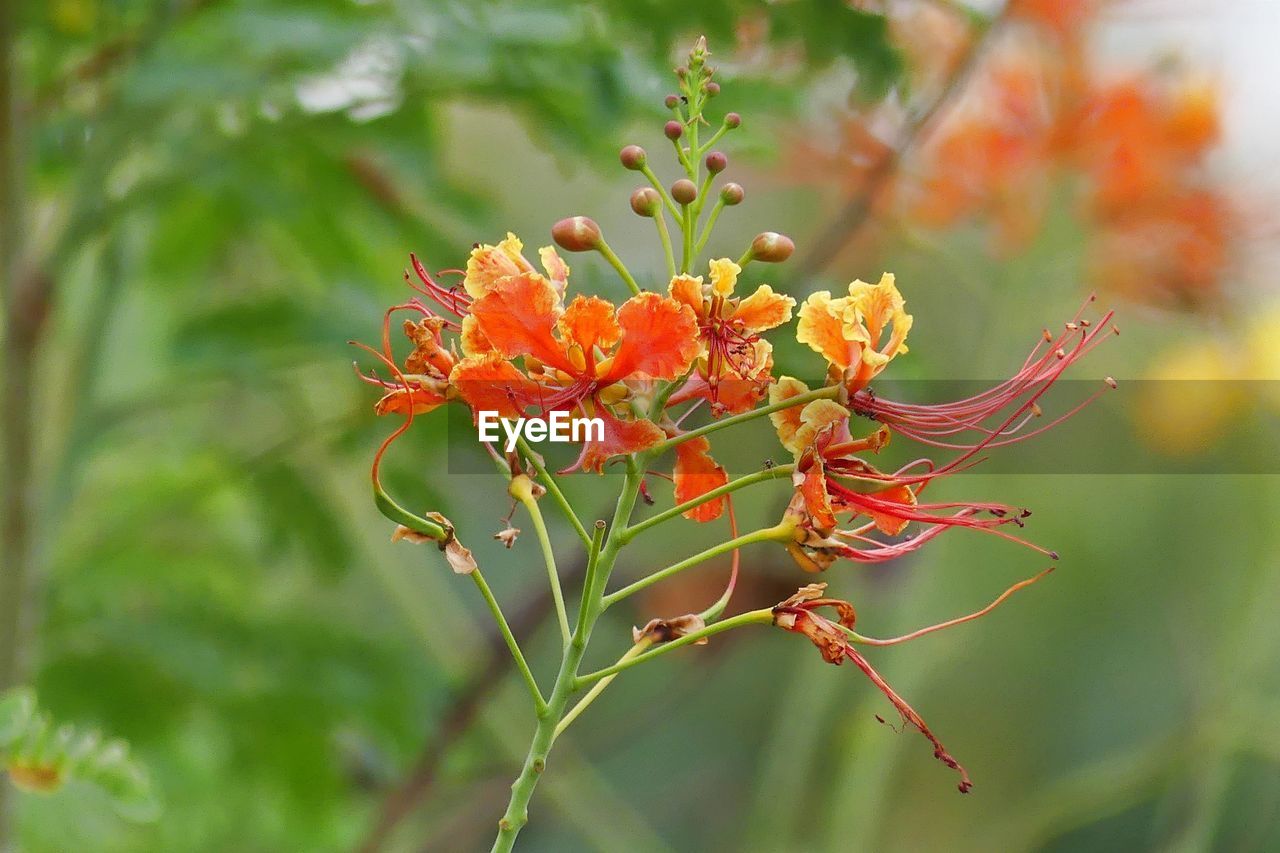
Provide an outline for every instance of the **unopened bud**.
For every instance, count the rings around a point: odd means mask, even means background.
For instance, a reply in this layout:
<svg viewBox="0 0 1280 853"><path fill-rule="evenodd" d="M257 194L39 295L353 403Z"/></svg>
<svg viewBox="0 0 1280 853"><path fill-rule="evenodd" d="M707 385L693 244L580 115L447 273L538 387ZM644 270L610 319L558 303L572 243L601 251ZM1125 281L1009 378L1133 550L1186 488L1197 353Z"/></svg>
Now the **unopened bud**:
<svg viewBox="0 0 1280 853"><path fill-rule="evenodd" d="M687 179L680 179L671 185L671 195L674 200L683 205L688 205L693 203L697 197L697 189L694 183Z"/></svg>
<svg viewBox="0 0 1280 853"><path fill-rule="evenodd" d="M684 130L683 126L679 121L671 120L666 123L664 127L664 135L669 139L674 141L680 139Z"/></svg>
<svg viewBox="0 0 1280 853"><path fill-rule="evenodd" d="M675 109L680 103L680 97L674 94L669 94L664 98L664 103L667 109Z"/></svg>
<svg viewBox="0 0 1280 853"><path fill-rule="evenodd" d="M740 204L745 199L745 190L740 184L733 182L724 184L720 192L720 198L723 204L727 206L732 206Z"/></svg>
<svg viewBox="0 0 1280 853"><path fill-rule="evenodd" d="M654 217L660 208L661 200L656 190L651 187L643 187L635 190L630 197L630 204L633 211L638 215L645 217Z"/></svg>
<svg viewBox="0 0 1280 853"><path fill-rule="evenodd" d="M753 239L750 252L753 259L768 263L779 263L788 259L792 254L795 248L794 243L790 238L775 232L763 232Z"/></svg>
<svg viewBox="0 0 1280 853"><path fill-rule="evenodd" d="M704 88L708 97L715 97L720 93L721 89L720 85L714 81L710 81L705 84Z"/></svg>
<svg viewBox="0 0 1280 853"><path fill-rule="evenodd" d="M597 223L588 217L576 216L560 220L552 227L552 236L556 244L567 251L576 252L590 251L598 247L602 241L602 233Z"/></svg>
<svg viewBox="0 0 1280 853"><path fill-rule="evenodd" d="M738 128L741 124L741 116L735 112L730 112L724 117L723 121L726 126L730 128Z"/></svg>
<svg viewBox="0 0 1280 853"><path fill-rule="evenodd" d="M628 145L620 150L620 160L623 166L630 170L641 170L647 163L647 155L644 149L637 145Z"/></svg>
<svg viewBox="0 0 1280 853"><path fill-rule="evenodd" d="M675 69L676 75L678 79L683 80L688 76L689 70L686 66L680 66Z"/></svg>
<svg viewBox="0 0 1280 853"><path fill-rule="evenodd" d="M706 156L705 160L705 164L709 172L713 174L717 174L723 171L727 168L728 163L726 155L719 151L713 151Z"/></svg>

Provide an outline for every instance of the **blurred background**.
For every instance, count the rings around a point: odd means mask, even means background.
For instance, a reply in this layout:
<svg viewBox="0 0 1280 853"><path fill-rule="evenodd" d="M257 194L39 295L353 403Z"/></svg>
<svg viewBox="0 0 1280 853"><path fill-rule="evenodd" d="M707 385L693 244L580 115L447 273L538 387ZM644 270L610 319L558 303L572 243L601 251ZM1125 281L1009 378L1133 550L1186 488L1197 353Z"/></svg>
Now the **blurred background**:
<svg viewBox="0 0 1280 853"><path fill-rule="evenodd" d="M1031 506L1030 538L1061 553L1060 571L982 621L869 656L970 770L977 788L964 798L920 737L877 722L893 710L856 669L827 667L803 640L768 631L732 633L622 677L559 744L521 844L528 850L1280 850L1280 429L1280 297L1271 268L1277 257L1276 3L1092 0L771 2L431 2L427 0L7 0L0 11L3 319L0 600L0 687L29 686L49 723L123 739L129 751L95 745L66 785L22 777L21 765L70 747L43 729L21 740L31 692L0 705L0 748L22 790L1 779L0 850L486 850L531 729L524 697L474 593L432 553L396 544L368 497L370 455L393 424L373 417L371 391L353 377L348 339L376 340L383 308L407 297L401 273L412 250L434 270L463 266L471 244L515 232L536 248L561 216L593 215L641 281L662 284L653 230L626 207L634 176L616 164L621 144L646 144L664 179L676 176L660 133L671 68L700 32L707 34L723 90L711 112L740 111L744 127L723 142L748 201L725 212L709 253L735 257L764 228L791 234L799 249L786 266L749 271L798 297L892 269L916 319L910 349L885 379L981 380L1012 374L1044 327L1058 328L1093 291L1124 332L1089 358L1074 378L1121 380L1097 428L1072 427L1069 454L1029 455L939 486L936 493ZM510 553L491 539L508 507L500 486L444 452L456 418L423 417L391 454L387 480L406 505L444 510L472 546L543 674L558 657L535 543L524 537ZM978 608L1044 562L1015 545L958 531L897 564L833 567L822 579L856 605L865 632L887 636ZM719 594L728 566L711 563L609 615L592 647L601 665L628 646L630 625L702 608ZM734 610L768 605L808 581L778 549L746 550ZM617 575L633 578L725 536L684 521L635 546ZM732 475L783 455L768 433L717 440ZM574 475L565 486L586 518L604 513L614 478ZM788 496L762 485L736 503L743 529L777 517ZM578 256L573 287L619 297L624 291L606 266ZM812 354L778 338L776 374L819 374ZM572 532L555 527L567 569L579 560Z"/></svg>

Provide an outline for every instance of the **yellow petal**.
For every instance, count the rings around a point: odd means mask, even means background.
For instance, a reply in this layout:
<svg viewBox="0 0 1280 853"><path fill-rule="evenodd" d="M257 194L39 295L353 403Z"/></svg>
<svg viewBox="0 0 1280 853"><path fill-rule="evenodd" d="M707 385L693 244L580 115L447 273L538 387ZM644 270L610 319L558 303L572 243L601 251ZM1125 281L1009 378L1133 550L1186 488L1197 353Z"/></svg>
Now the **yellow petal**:
<svg viewBox="0 0 1280 853"><path fill-rule="evenodd" d="M794 453L798 452L794 445L794 437L801 424L801 407L795 406L773 412L769 416L783 446ZM810 391L808 386L800 380L785 375L769 387L769 405L775 405Z"/></svg>
<svg viewBox="0 0 1280 853"><path fill-rule="evenodd" d="M719 258L709 262L711 287L714 293L720 296L730 296L734 290L738 276L742 268L735 262L727 258Z"/></svg>

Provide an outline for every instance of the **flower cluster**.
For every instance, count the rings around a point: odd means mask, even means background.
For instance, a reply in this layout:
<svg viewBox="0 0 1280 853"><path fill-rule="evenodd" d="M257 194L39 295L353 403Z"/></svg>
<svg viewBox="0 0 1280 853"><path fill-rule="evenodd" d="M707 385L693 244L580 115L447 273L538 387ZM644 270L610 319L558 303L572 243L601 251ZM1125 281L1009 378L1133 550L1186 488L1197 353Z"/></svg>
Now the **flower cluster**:
<svg viewBox="0 0 1280 853"><path fill-rule="evenodd" d="M974 29L964 16L935 4L888 3L895 35L912 65L918 91L941 92L939 113L921 130L919 151L892 186L884 186L875 199L876 206L932 230L973 222L986 229L996 250L1006 253L1025 248L1036 237L1054 199L1069 198L1088 227L1086 252L1090 278L1099 288L1161 305L1198 307L1212 304L1221 292L1232 255L1250 227L1237 202L1209 167L1220 142L1220 107L1216 89L1203 75L1166 63L1149 71L1118 74L1099 68L1089 44L1090 30L1104 4L1090 0L1016 0L1007 4L999 24ZM905 120L892 102L844 116L837 140L814 145L811 133L802 143L803 179L828 184L839 175L854 193L872 184L876 171L894 155L883 128Z"/></svg>
<svg viewBox="0 0 1280 853"><path fill-rule="evenodd" d="M833 665L850 659L934 745L936 757L962 774L961 791L970 789L969 778L915 711L893 691L856 649L857 644L887 645L983 615L1026 581L982 611L893 640L874 640L854 633L854 607L811 584L771 609L721 618L737 579L739 548L764 541L782 546L806 572L824 571L838 562L877 563L913 552L948 530L960 528L996 535L1056 557L1008 530L1023 525L1028 511L997 502L928 501L922 495L934 481L977 464L980 453L1038 434L1079 408L1041 422L1040 400L1062 373L1113 332L1109 313L1096 320L1076 314L1056 336L1046 331L1011 378L967 399L929 405L894 401L874 391L876 379L907 351L914 320L892 273L873 283L855 280L842 292L814 291L801 303L763 283L743 286L758 264L785 261L794 247L789 239L772 231L758 235L738 258L713 257L701 268L697 258L722 210L744 200L739 184L712 185L729 163L712 145L742 121L730 112L707 142L697 140L707 102L719 92L701 40L678 73L681 93L666 100L674 118L663 129L686 176L666 186L652 171L646 151L632 144L621 151L621 164L649 180L630 197L633 211L655 221L668 275L634 277L590 218L572 217L553 226L552 240L563 251L599 254L633 293L620 305L596 295L570 293L570 269L554 246L540 249L535 267L514 235L473 248L457 285L446 287L415 258L406 278L419 293L386 312L381 349L368 348L392 375L360 374L383 391L374 410L406 418L375 455L373 478L380 509L398 524L398 537L438 543L457 571L471 574L504 629L502 614L470 552L458 542L453 525L441 514L412 515L386 496L377 468L389 445L416 417L448 403L513 419L546 419L561 411L596 418L604 424L602 435L581 437L576 461L563 471L602 472L612 460L626 467L613 523L583 526L555 476L526 444L508 453L488 447L508 481L507 493L526 508L542 543L566 654L550 697L544 697L513 636L506 637L539 713L539 731L499 835L513 841L550 742L621 670L741 625L770 623L810 639ZM580 676L577 669L592 626L602 611L634 593L720 554L734 557L731 580L721 600L703 612L650 621L632 637L635 645L613 667ZM706 524L727 512L731 539L610 593L607 584L618 552L639 533L680 517ZM735 479L711 456L713 432L767 417L793 461ZM577 625L571 629L538 500L550 495L587 546L587 572ZM793 492L781 522L739 536L730 501L732 491L789 476ZM794 318L794 338L820 358L825 371L817 388L774 372L773 349L765 335L787 328ZM897 436L948 454L883 470L869 462ZM642 521L632 521L638 497L650 499L645 478L656 475L673 480L674 505ZM414 315L402 326L412 348L402 361L392 352L391 319L399 311ZM511 548L518 532L507 517L497 538ZM595 686L570 710L568 697L587 684ZM679 253L666 226L670 215L680 229ZM685 426L692 411L710 415L702 426Z"/></svg>

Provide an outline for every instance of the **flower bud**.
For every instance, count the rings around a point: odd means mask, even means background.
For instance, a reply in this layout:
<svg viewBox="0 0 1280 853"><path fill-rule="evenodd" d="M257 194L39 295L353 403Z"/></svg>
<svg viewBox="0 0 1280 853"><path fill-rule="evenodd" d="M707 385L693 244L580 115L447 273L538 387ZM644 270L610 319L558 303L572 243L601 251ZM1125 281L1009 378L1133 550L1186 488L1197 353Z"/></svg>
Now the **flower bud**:
<svg viewBox="0 0 1280 853"><path fill-rule="evenodd" d="M693 204L697 197L697 189L694 183L687 179L680 179L671 185L671 195L674 200L680 204L685 205Z"/></svg>
<svg viewBox="0 0 1280 853"><path fill-rule="evenodd" d="M740 184L733 182L724 184L720 192L720 198L723 204L727 206L733 206L741 203L745 197L745 192L743 188Z"/></svg>
<svg viewBox="0 0 1280 853"><path fill-rule="evenodd" d="M588 217L576 216L560 220L552 227L552 236L556 244L567 251L574 252L590 251L598 247L602 241L602 233L597 223Z"/></svg>
<svg viewBox="0 0 1280 853"><path fill-rule="evenodd" d="M664 98L664 103L667 109L675 109L680 103L680 97L674 94L669 94Z"/></svg>
<svg viewBox="0 0 1280 853"><path fill-rule="evenodd" d="M713 174L717 174L723 171L727 168L728 163L726 155L722 152L718 151L713 151L706 156L705 161L706 168Z"/></svg>
<svg viewBox="0 0 1280 853"><path fill-rule="evenodd" d="M647 155L644 149L637 145L628 145L620 150L620 160L623 166L629 170L641 170L647 163Z"/></svg>
<svg viewBox="0 0 1280 853"><path fill-rule="evenodd" d="M671 140L675 141L681 138L684 130L683 126L679 121L671 120L666 123L664 127L664 135Z"/></svg>
<svg viewBox="0 0 1280 853"><path fill-rule="evenodd" d="M790 238L775 232L763 232L755 237L752 242L750 252L753 259L768 263L778 263L787 260L792 254L795 248L794 243Z"/></svg>
<svg viewBox="0 0 1280 853"><path fill-rule="evenodd" d="M741 125L741 116L735 112L730 112L724 117L723 121L726 126L732 129L737 128Z"/></svg>
<svg viewBox="0 0 1280 853"><path fill-rule="evenodd" d="M720 93L721 89L720 85L713 81L706 83L704 87L706 94L710 97L715 97Z"/></svg>
<svg viewBox="0 0 1280 853"><path fill-rule="evenodd" d="M630 204L633 211L638 215L645 217L652 217L656 215L661 204L661 200L656 190L651 187L642 187L635 190L630 197Z"/></svg>
<svg viewBox="0 0 1280 853"><path fill-rule="evenodd" d="M680 66L675 69L676 75L678 79L683 80L688 76L689 70L686 66Z"/></svg>

